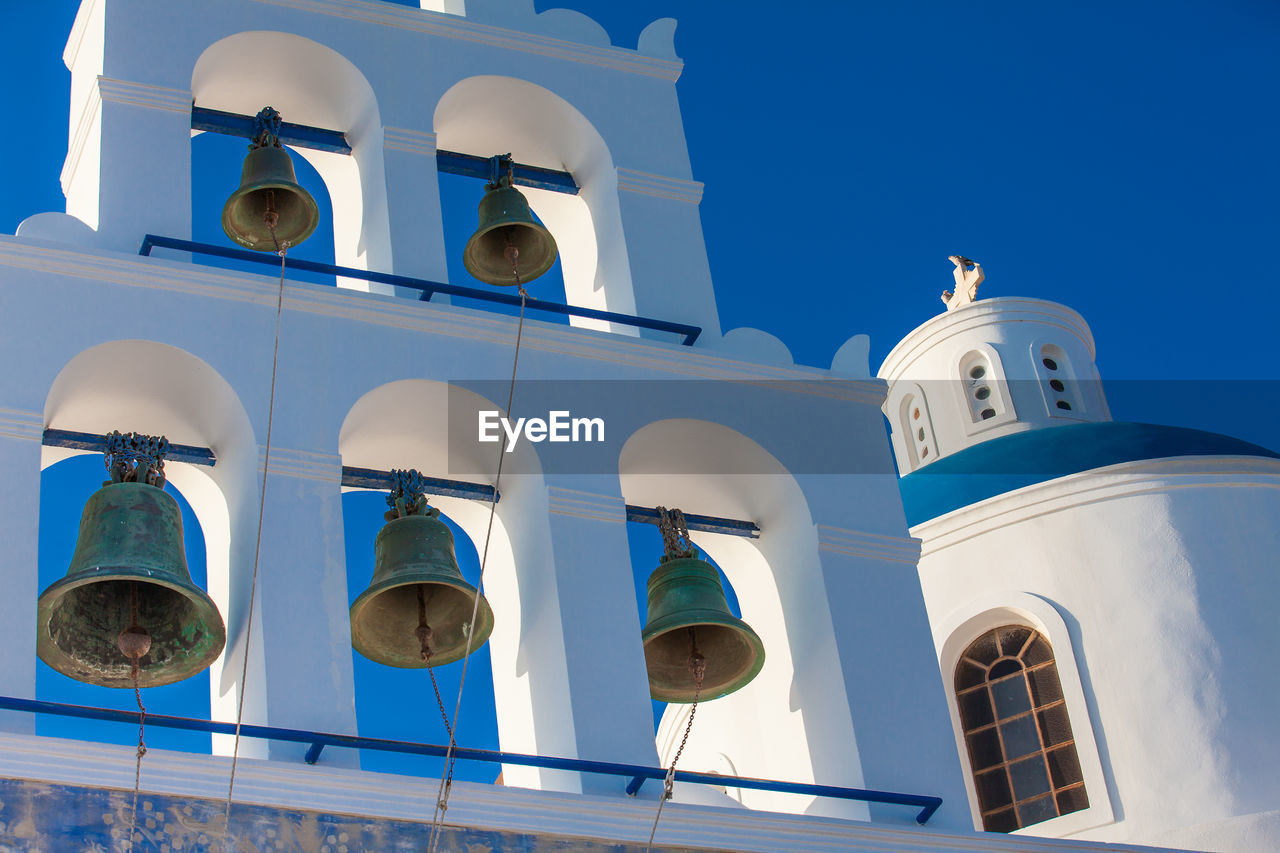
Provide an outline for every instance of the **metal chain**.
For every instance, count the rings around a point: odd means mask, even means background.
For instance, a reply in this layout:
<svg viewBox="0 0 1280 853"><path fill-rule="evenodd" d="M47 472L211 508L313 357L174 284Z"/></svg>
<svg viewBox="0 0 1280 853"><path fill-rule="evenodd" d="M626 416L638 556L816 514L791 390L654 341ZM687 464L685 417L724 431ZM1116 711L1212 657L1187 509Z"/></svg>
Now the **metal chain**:
<svg viewBox="0 0 1280 853"><path fill-rule="evenodd" d="M141 698L139 680L139 662L135 658L131 670L131 675L135 697L139 712L138 746L136 750L135 771L135 784L132 797L128 843L128 852L133 850L136 827L137 810L140 787L140 774L142 760L147 751L144 739L146 709Z"/></svg>
<svg viewBox="0 0 1280 853"><path fill-rule="evenodd" d="M269 395L262 478L254 559L245 627L244 652L240 677L232 758L227 793L224 810L223 847L225 851L230 840L230 817L238 758L238 750L241 734L249 655L256 595L269 466L271 452L274 409L285 279L286 256L289 240L282 243L276 238L274 210L270 208L264 217L272 236L281 260Z"/></svg>
<svg viewBox="0 0 1280 853"><path fill-rule="evenodd" d="M142 702L140 690L140 663L150 646L150 637L138 623L138 590L136 582L130 582L130 623L117 639L117 644L120 649L131 661L131 677L135 698L139 711L138 745L136 750L135 769L135 782L132 799L127 851L133 850L136 827L137 809L140 787L140 776L142 759L147 751L144 740L146 709Z"/></svg>
<svg viewBox="0 0 1280 853"><path fill-rule="evenodd" d="M453 735L452 728L441 695L434 671L434 667L428 663L427 667L435 697L440 711L442 720L446 731L452 741ZM429 651L427 655L428 661L431 653Z"/></svg>
<svg viewBox="0 0 1280 853"><path fill-rule="evenodd" d="M695 689L689 715L681 741L664 779L664 788L654 820L647 846L649 853L653 850L654 841L665 802L673 796L676 767L687 743L699 703L700 693L705 674L705 659L698 651L692 628L689 628L692 649L689 660L689 668L694 677ZM661 508L659 513L666 513Z"/></svg>
<svg viewBox="0 0 1280 853"><path fill-rule="evenodd" d="M458 692L453 719L453 725L448 727L449 741L445 757L445 768L438 791L429 838L428 853L436 853L442 835L443 821L451 791L455 760L453 754L456 745L455 732L468 670L474 632L468 631ZM518 250L509 244L504 255L511 263L521 301L506 411L509 417L512 409L528 292L520 278L517 264ZM500 444L493 492L484 545L481 556L477 592L469 625L474 626L476 622L485 569L490 546L505 455Z"/></svg>

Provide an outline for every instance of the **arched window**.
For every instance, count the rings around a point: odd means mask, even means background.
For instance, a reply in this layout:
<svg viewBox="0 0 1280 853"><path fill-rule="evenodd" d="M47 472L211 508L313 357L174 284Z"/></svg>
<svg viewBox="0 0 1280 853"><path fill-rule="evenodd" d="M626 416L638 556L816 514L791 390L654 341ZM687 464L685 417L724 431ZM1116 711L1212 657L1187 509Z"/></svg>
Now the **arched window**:
<svg viewBox="0 0 1280 853"><path fill-rule="evenodd" d="M976 425L991 421L1004 414L1006 410L1002 388L1003 378L995 368L986 353L976 350L964 355L959 365L960 378L972 423Z"/></svg>
<svg viewBox="0 0 1280 853"><path fill-rule="evenodd" d="M1058 346L1046 345L1040 348L1036 368L1041 379L1049 414L1055 416L1070 416L1082 410L1076 380L1067 356Z"/></svg>
<svg viewBox="0 0 1280 853"><path fill-rule="evenodd" d="M984 633L967 647L956 666L954 688L985 831L1007 832L1089 807L1089 802L1051 646L1041 633L1023 625L1007 625Z"/></svg>
<svg viewBox="0 0 1280 853"><path fill-rule="evenodd" d="M911 393L904 397L899 412L901 433L904 446L907 452L910 471L914 470L933 461L937 456L933 433L928 411L923 394Z"/></svg>

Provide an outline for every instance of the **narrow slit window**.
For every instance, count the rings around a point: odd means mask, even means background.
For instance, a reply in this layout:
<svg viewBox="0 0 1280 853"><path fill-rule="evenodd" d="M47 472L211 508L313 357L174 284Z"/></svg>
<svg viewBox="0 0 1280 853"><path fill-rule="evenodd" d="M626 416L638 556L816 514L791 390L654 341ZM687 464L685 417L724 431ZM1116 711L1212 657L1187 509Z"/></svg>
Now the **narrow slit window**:
<svg viewBox="0 0 1280 853"><path fill-rule="evenodd" d="M1042 634L1022 625L1006 625L983 634L969 645L955 668L954 688L985 831L1008 832L1089 807L1064 697L1051 647Z"/></svg>

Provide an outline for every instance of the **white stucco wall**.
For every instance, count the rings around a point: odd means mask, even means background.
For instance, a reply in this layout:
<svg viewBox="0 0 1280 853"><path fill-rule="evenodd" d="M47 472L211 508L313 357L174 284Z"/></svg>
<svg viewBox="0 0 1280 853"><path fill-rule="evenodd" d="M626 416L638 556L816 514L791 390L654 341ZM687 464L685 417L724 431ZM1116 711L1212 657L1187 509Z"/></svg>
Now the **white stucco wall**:
<svg viewBox="0 0 1280 853"><path fill-rule="evenodd" d="M1274 734L1280 691L1272 663L1280 652L1280 625L1274 616L1280 590L1273 568L1280 541L1280 461L1247 457L1185 457L1112 466L1010 492L911 528L924 541L920 572L944 681L950 683L960 651L983 631L1000 624L1027 624L1043 632L1054 646L1092 808L1031 827L1028 834L1163 844L1213 850L1250 851L1280 847L1280 826L1275 809L1280 799L1280 744ZM953 697L950 705L962 762L968 767Z"/></svg>

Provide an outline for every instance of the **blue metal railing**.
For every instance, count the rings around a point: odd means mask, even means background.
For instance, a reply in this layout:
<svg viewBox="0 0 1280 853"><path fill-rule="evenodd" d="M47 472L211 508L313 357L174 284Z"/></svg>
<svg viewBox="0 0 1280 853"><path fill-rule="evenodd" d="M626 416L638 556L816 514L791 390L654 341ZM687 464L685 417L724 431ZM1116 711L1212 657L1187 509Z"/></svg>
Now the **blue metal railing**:
<svg viewBox="0 0 1280 853"><path fill-rule="evenodd" d="M386 273L339 266L332 264L287 257L283 260L286 268L363 280L412 289L420 292L420 301L429 301L434 294L439 293L516 307L521 305L520 297L513 295ZM702 332L701 327L686 324L532 299L527 300L527 310L599 320L621 325L684 335L683 345L692 345ZM139 249L139 256L150 256L153 249L161 248L263 264L279 268L281 259L274 253L262 253L155 235L146 234Z"/></svg>
<svg viewBox="0 0 1280 853"><path fill-rule="evenodd" d="M918 824L925 824L942 804L940 797L732 776L676 770L675 781L789 793L913 807L921 809L915 819ZM665 779L668 770L658 767L543 756L454 746L454 759L626 777L630 779L625 788L627 794L634 795L647 779ZM443 745L400 741L245 724L239 728L241 737L310 744L305 759L308 764L315 764L325 746L386 751L406 754L445 757L448 748ZM0 709L138 725L140 714L136 712L0 696ZM233 735L237 729L234 723L161 715L147 714L145 723L150 726L207 733Z"/></svg>

